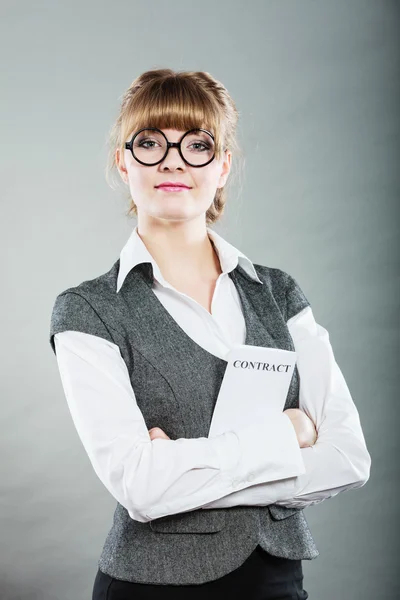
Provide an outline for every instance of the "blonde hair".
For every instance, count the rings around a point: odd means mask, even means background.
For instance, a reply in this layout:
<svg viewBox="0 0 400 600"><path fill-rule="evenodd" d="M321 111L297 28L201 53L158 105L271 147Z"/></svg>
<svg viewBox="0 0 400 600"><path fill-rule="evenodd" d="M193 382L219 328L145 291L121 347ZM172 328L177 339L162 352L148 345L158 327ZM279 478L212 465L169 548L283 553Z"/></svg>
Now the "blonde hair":
<svg viewBox="0 0 400 600"><path fill-rule="evenodd" d="M108 145L109 149L106 170L106 182L115 190L113 175L118 175L118 183L120 180L116 162L116 148L120 149L121 163L125 166L123 158L125 142L132 132L144 127L169 128L185 131L196 128L203 128L213 133L215 140L215 155L216 161L222 157L224 149L228 148L232 153L232 158L242 153L236 137L236 130L239 114L233 100L224 86L207 72L182 71L178 72L166 68L148 70L136 78L123 95L118 116L109 133ZM213 202L206 213L206 223L211 224L217 221L223 214L227 198L226 186L217 189ZM137 207L129 192L128 197L130 204L126 216L137 215Z"/></svg>

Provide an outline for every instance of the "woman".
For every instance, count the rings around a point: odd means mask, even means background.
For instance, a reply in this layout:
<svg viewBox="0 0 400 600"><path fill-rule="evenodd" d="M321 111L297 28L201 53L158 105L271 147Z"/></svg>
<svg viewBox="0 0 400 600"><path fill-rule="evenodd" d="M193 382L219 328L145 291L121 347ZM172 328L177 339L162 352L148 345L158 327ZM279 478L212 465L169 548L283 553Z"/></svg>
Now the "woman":
<svg viewBox="0 0 400 600"><path fill-rule="evenodd" d="M309 302L293 277L278 268L256 265L209 227L222 216L226 200L225 186L238 145L235 136L238 113L225 87L205 72L147 71L134 81L123 97L120 113L111 133L110 168L115 167L131 194L130 213L137 215L137 224L117 260L108 272L59 293L52 312L50 341L57 358L64 389L76 428L97 475L117 501L113 522L101 554L93 590L93 600L140 598L218 598L225 592L230 598L265 599L309 598L303 587L302 559L313 559L319 554L301 509L351 488L362 487L369 477L370 460L355 406L333 355L327 331L315 322ZM296 350L297 363L283 411L264 422L207 438L214 407L227 363L224 358L232 345L236 343Z"/></svg>

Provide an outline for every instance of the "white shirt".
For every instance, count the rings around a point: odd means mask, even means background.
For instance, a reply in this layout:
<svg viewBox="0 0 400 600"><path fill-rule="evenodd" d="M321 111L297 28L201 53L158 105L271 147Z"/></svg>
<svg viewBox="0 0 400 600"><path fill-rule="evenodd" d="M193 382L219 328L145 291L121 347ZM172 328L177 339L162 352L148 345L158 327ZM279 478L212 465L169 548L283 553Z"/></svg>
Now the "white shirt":
<svg viewBox="0 0 400 600"><path fill-rule="evenodd" d="M263 423L210 438L168 440L160 439L151 440L144 418L136 402L127 367L118 346L101 337L75 331L65 331L55 335L55 347L63 388L76 429L97 475L108 490L128 511L132 519L143 522L164 516L192 510L247 505L266 505L274 503L289 507L303 508L334 496L344 490L363 486L369 478L371 458L367 449L358 413L340 369L335 360L327 331L315 321L311 307L307 307L290 319L287 324L294 343L300 380L299 406L316 424L318 439L313 447L300 448L291 420L282 412ZM195 342L214 355L224 358L234 343L245 343L246 328L238 292L228 273L240 263L250 276L260 281L251 260L211 229L206 228L219 256L222 272L217 280L212 302L211 314L197 302L168 283L135 228L121 252L117 288L118 293L128 272L139 262L152 262L154 276L153 291L178 324Z"/></svg>

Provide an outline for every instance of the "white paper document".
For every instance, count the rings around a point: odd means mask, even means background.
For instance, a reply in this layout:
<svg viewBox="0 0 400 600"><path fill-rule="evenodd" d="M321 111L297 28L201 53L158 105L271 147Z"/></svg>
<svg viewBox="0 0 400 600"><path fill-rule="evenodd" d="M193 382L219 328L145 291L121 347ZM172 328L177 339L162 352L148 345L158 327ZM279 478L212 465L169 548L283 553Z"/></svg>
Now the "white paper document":
<svg viewBox="0 0 400 600"><path fill-rule="evenodd" d="M231 429L235 429L252 425L267 418L269 414L283 411L296 362L296 352L282 349L241 344L237 344L230 350L225 359L228 363L217 399L211 423L208 437L212 437L223 433Z"/></svg>

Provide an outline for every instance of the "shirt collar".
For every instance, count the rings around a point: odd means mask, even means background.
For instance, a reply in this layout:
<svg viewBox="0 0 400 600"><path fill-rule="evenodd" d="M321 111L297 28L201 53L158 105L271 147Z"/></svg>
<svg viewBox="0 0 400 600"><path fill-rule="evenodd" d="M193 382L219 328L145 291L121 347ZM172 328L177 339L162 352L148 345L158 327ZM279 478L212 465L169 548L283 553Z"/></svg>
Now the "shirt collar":
<svg viewBox="0 0 400 600"><path fill-rule="evenodd" d="M120 254L120 262L117 280L117 294L122 286L128 273L138 264L143 263L151 263L153 268L153 273L158 282L166 287L172 287L163 277L157 264L137 232L138 225L133 230ZM221 268L223 273L228 273L235 269L239 262L248 275L253 279L262 284L250 259L213 230L207 227L207 232L215 247L219 257Z"/></svg>

